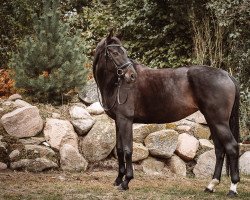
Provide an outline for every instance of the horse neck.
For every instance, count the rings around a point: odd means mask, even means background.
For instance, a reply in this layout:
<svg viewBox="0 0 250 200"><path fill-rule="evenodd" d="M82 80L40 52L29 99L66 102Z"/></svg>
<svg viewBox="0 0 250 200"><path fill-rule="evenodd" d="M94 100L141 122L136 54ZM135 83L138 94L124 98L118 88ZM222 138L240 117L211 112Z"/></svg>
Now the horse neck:
<svg viewBox="0 0 250 200"><path fill-rule="evenodd" d="M96 72L96 81L100 90L101 93L103 97L113 96L116 87L115 83L117 82L117 74L115 72L111 72L106 69L106 65L105 64L103 65L99 65Z"/></svg>

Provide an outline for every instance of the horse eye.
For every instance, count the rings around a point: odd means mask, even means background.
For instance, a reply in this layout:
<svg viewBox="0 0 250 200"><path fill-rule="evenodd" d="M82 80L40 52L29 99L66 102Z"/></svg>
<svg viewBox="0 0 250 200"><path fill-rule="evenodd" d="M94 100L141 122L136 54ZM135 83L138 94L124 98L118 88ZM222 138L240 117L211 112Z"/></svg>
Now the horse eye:
<svg viewBox="0 0 250 200"><path fill-rule="evenodd" d="M113 52L114 56L118 56L120 54L117 52Z"/></svg>

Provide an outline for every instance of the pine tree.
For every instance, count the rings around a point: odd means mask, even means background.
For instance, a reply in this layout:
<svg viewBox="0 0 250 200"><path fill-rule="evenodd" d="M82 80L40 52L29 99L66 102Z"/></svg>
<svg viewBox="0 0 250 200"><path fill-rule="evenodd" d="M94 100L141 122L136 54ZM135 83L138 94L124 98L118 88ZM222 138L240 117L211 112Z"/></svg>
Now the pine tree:
<svg viewBox="0 0 250 200"><path fill-rule="evenodd" d="M82 88L86 81L87 69L83 67L87 57L84 55L85 49L85 42L80 38L79 31L75 36L71 36L69 32L70 29L69 24L65 23L60 20L61 14L59 7L59 0L48 0L43 2L43 13L40 17L35 19L35 33L33 36L27 37L20 43L19 53L13 54L10 65L14 70L14 78L17 88L22 88L31 95L38 98L41 101L52 101L61 99L62 95L76 88Z"/></svg>

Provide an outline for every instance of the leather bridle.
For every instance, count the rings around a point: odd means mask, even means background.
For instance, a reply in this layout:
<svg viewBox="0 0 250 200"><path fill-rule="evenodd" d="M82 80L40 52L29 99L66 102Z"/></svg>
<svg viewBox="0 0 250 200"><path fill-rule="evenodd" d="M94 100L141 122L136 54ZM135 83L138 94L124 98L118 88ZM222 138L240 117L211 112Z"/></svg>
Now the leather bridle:
<svg viewBox="0 0 250 200"><path fill-rule="evenodd" d="M109 108L105 107L101 101L100 100L99 91L98 93L98 88L99 86L97 81L97 92L99 101L101 105L104 109L105 111L109 111L110 110L115 106L116 102L120 105L125 104L127 100L128 96L128 93L126 98L123 103L122 101L121 103L120 98L120 89L122 82L122 78L124 77L125 73L124 74L124 69L128 67L133 67L133 63L129 60L129 61L123 64L119 65L115 62L115 60L110 53L109 50L110 47L119 47L123 50L122 51L126 52L126 51L122 45L117 44L113 44L107 45L106 40L105 43L105 51L106 67L107 69L107 64L108 58L112 61L115 66L117 71L118 81L116 84L117 85L116 98L111 107Z"/></svg>
<svg viewBox="0 0 250 200"><path fill-rule="evenodd" d="M123 52L125 52L126 51L122 45L117 44L113 44L107 45L106 43L105 48L105 52L106 64L107 62L107 58L110 58L113 63L115 66L117 71L118 79L122 77L124 74L123 68L124 70L125 68L133 65L133 64L130 60L127 62L119 66L115 61L113 57L112 56L109 51L109 47L120 47Z"/></svg>

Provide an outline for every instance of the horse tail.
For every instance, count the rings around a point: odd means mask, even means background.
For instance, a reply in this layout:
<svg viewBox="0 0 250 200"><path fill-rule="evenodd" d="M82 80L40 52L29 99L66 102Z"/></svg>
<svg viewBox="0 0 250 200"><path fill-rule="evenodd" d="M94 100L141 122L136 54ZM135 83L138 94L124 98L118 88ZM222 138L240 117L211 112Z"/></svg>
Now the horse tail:
<svg viewBox="0 0 250 200"><path fill-rule="evenodd" d="M237 82L234 77L230 76L231 80L234 82L236 90L235 94L235 98L233 106L230 117L229 122L230 129L237 143L239 143L240 139L240 132L239 121L239 117L240 97L240 90ZM226 156L226 170L228 176L229 174L229 166L230 162L228 156ZM239 154L239 148L238 146L237 150L238 156Z"/></svg>

